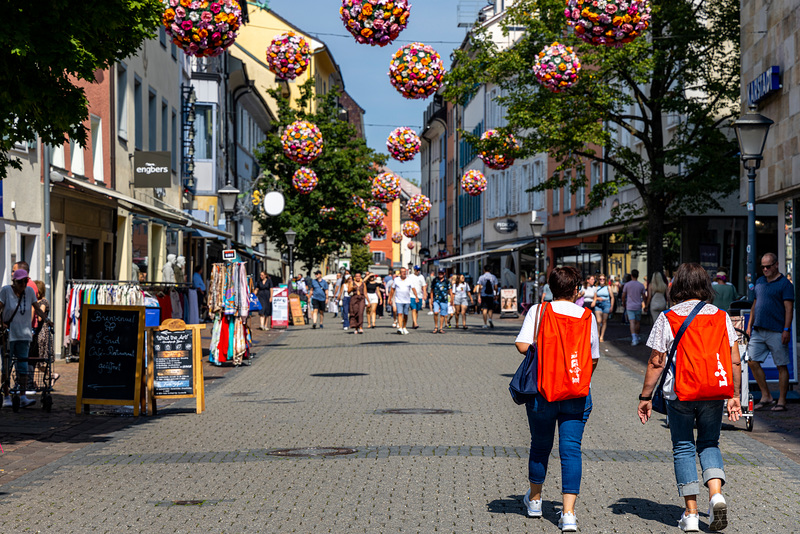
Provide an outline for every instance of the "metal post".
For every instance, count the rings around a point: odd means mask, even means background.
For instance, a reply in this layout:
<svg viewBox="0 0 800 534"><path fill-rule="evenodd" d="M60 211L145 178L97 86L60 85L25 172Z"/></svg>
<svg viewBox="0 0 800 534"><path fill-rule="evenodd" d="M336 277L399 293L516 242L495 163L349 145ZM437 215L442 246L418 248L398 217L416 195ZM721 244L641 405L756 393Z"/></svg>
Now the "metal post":
<svg viewBox="0 0 800 534"><path fill-rule="evenodd" d="M49 303L53 303L52 294L52 262L51 225L50 177L50 154L49 145L42 143L43 157L43 206L44 218L43 222L44 236L44 279L46 291L46 297Z"/></svg>
<svg viewBox="0 0 800 534"><path fill-rule="evenodd" d="M540 274L540 246L541 240L540 238L536 240L535 257L535 266L534 289L535 289L534 302L536 304L541 304L541 300L539 280Z"/></svg>
<svg viewBox="0 0 800 534"><path fill-rule="evenodd" d="M294 265L293 250L294 246L292 245L288 245L289 251L289 270L290 284L294 277Z"/></svg>
<svg viewBox="0 0 800 534"><path fill-rule="evenodd" d="M756 227L755 204L755 189L756 167L755 165L746 166L748 175L748 201L747 205L748 215L747 257L747 274L746 279L748 300L753 301L755 297L754 290L754 286L756 278Z"/></svg>
<svg viewBox="0 0 800 534"><path fill-rule="evenodd" d="M233 211L225 211L226 221L226 229L229 235L230 236L226 237L226 249L230 250L232 245L232 239L230 235L233 231L232 224Z"/></svg>

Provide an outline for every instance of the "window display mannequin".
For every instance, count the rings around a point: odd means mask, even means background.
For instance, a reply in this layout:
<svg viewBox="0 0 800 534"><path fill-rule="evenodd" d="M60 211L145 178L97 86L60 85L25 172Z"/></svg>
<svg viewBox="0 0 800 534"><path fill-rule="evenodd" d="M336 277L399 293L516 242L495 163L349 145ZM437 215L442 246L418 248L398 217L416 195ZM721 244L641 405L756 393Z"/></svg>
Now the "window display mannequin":
<svg viewBox="0 0 800 534"><path fill-rule="evenodd" d="M176 260L176 255L172 254L168 254L166 263L162 268L162 281L168 283L173 283L176 281L175 272L174 268Z"/></svg>
<svg viewBox="0 0 800 534"><path fill-rule="evenodd" d="M184 270L185 269L186 259L184 256L178 256L174 265L173 263L174 277L174 281L181 284L186 282L186 278Z"/></svg>

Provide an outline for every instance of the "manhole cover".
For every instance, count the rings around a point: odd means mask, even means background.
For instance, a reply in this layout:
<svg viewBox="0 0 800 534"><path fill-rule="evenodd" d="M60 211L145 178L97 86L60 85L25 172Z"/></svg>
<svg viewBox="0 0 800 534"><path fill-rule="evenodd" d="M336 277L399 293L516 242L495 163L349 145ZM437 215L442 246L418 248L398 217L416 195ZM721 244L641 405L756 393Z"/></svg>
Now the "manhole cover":
<svg viewBox="0 0 800 534"><path fill-rule="evenodd" d="M234 392L236 393L231 393L226 396L233 397L245 397L255 395L255 392Z"/></svg>
<svg viewBox="0 0 800 534"><path fill-rule="evenodd" d="M315 377L348 377L363 376L367 376L367 373L347 372L340 372L336 373L319 373L309 375Z"/></svg>
<svg viewBox="0 0 800 534"><path fill-rule="evenodd" d="M321 457L347 455L356 453L358 449L346 448L307 447L307 448L276 449L267 452L266 454L271 456L290 457Z"/></svg>
<svg viewBox="0 0 800 534"><path fill-rule="evenodd" d="M409 408L407 409L390 409L380 410L375 413L388 414L401 414L405 415L412 414L451 414L456 413L454 410L442 409Z"/></svg>

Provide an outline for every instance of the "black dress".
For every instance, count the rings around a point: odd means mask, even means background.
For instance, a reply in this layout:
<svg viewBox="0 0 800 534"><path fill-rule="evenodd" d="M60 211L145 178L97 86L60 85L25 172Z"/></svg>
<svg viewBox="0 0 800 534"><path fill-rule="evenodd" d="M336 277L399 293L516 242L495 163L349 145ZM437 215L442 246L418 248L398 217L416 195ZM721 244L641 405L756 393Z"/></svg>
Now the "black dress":
<svg viewBox="0 0 800 534"><path fill-rule="evenodd" d="M272 312L272 306L270 300L270 293L273 286L271 279L267 276L266 280L261 280L260 276L255 286L258 291L257 297L263 309L258 313L262 316L271 316Z"/></svg>

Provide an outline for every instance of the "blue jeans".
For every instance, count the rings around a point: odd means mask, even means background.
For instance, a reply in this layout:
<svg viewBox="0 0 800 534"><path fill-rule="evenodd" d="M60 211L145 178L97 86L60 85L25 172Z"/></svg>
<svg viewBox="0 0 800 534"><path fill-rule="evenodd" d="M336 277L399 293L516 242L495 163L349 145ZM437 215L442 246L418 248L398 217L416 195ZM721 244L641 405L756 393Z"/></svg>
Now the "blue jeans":
<svg viewBox="0 0 800 534"><path fill-rule="evenodd" d="M549 456L553 446L556 423L558 423L559 441L559 455L561 463L563 493L579 494L582 474L582 462L581 445L584 428L592 409L591 393L585 397L549 403L540 393L533 402L525 403L531 434L531 445L529 459L529 481L534 484L543 484L546 477Z"/></svg>
<svg viewBox="0 0 800 534"><path fill-rule="evenodd" d="M343 328L349 328L350 324L349 313L351 296L346 296L342 298L342 307L341 311L343 320Z"/></svg>
<svg viewBox="0 0 800 534"><path fill-rule="evenodd" d="M703 474L703 482L706 487L710 479L721 479L723 486L725 482L723 461L719 446L719 440L724 406L722 401L668 401L669 426L673 445L674 468L679 496L690 496L699 494L700 490L695 455L698 454ZM695 440L693 428L696 420L697 427L697 439Z"/></svg>
<svg viewBox="0 0 800 534"><path fill-rule="evenodd" d="M9 354L12 359L16 358L15 368L16 372L15 384L20 392L23 396L28 388L28 382L27 378L28 372L28 358L31 341L9 341ZM8 372L7 369L4 374Z"/></svg>

